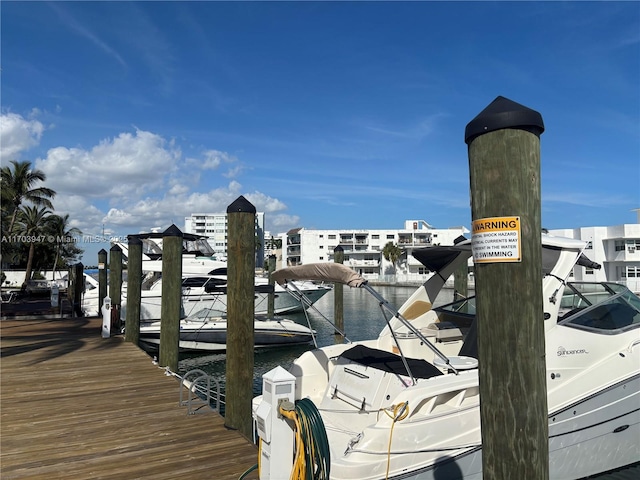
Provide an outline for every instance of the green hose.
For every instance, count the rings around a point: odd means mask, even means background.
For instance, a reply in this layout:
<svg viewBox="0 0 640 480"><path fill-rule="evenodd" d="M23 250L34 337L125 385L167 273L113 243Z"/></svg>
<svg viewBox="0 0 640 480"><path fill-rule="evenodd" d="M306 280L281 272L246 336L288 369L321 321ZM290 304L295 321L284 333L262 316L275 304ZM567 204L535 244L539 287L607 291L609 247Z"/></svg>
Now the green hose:
<svg viewBox="0 0 640 480"><path fill-rule="evenodd" d="M330 451L324 423L320 415L318 410L312 401L308 399L302 399L296 402L295 410L301 426L301 435L304 443L306 466L306 472L305 476L307 480L329 480L330 472Z"/></svg>
<svg viewBox="0 0 640 480"><path fill-rule="evenodd" d="M239 478L238 480L242 480L250 473L258 468L258 464L255 464L255 465L246 470Z"/></svg>

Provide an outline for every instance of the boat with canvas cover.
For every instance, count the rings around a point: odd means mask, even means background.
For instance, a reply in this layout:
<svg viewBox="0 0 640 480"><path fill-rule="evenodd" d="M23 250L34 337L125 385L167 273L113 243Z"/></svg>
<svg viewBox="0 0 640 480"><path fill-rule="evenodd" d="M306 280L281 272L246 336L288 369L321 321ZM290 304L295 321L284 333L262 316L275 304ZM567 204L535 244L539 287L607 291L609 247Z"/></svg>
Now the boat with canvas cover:
<svg viewBox="0 0 640 480"><path fill-rule="evenodd" d="M451 246L438 246L415 250L412 255L434 273L397 311L360 276L340 264L305 265L275 271L274 278L285 286L289 280L307 279L332 281L369 291L379 304L387 324L376 339L328 346L302 353L286 372L280 366L263 376L263 394L253 399L254 418L260 441L261 478L289 478L302 470L300 456L324 478L335 480L405 480L482 479L482 456L475 298L471 297L434 309L433 303L449 277L472 257L470 240ZM640 462L640 299L623 285L605 282L570 282L571 275L576 268L600 268L583 255L585 242L542 234L543 308L540 318L545 330L548 408L550 479L578 479ZM292 384L289 403L277 400L271 382L282 379ZM311 434L303 425L312 423Z"/></svg>

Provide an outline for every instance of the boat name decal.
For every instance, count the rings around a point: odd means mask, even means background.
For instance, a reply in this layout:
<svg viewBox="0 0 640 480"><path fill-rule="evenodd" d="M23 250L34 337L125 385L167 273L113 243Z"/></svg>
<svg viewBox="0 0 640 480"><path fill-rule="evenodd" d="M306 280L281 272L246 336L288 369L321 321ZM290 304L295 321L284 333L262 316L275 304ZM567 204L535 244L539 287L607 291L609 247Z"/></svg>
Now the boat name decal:
<svg viewBox="0 0 640 480"><path fill-rule="evenodd" d="M588 351L585 349L580 349L568 350L561 346L559 346L557 352L557 356L561 357L564 356L573 355L584 354L588 354Z"/></svg>

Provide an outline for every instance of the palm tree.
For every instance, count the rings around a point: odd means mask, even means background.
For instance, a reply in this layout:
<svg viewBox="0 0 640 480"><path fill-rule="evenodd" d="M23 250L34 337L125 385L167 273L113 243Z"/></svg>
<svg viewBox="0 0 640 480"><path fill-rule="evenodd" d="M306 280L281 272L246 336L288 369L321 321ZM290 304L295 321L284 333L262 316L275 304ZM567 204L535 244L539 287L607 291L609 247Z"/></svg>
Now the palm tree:
<svg viewBox="0 0 640 480"><path fill-rule="evenodd" d="M392 263L394 270L394 274L396 270L396 264L398 260L403 254L404 252L402 248L392 242L388 242L383 248L382 253L386 260Z"/></svg>
<svg viewBox="0 0 640 480"><path fill-rule="evenodd" d="M27 238L29 242L29 249L26 269L25 278L22 288L25 289L31 277L33 266L33 262L35 251L35 247L39 237L44 237L43 232L46 228L50 219L51 211L46 208L39 208L36 206L26 206L20 209L18 219L18 224L21 236Z"/></svg>
<svg viewBox="0 0 640 480"><path fill-rule="evenodd" d="M81 235L82 233L77 227L69 227L69 213L62 216L58 215L52 215L49 217L48 228L48 236L53 237L56 245L56 249L55 258L53 266L53 279L55 279L55 274L60 254L61 246L69 242L73 242L72 238L77 235Z"/></svg>
<svg viewBox="0 0 640 480"><path fill-rule="evenodd" d="M1 181L0 181L3 203L12 210L11 220L9 226L9 232L12 232L19 212L20 207L24 201L28 201L35 205L53 209L53 206L50 200L56 195L55 191L49 188L43 187L34 187L39 182L43 182L47 179L45 173L38 169L32 170L30 162L12 160L13 170L8 166L2 167L1 172Z"/></svg>

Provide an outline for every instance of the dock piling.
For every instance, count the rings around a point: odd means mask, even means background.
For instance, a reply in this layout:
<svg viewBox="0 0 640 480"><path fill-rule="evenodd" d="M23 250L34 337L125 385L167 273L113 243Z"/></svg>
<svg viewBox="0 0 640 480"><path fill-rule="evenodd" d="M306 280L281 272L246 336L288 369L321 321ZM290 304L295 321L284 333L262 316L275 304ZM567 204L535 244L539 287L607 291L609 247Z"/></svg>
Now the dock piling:
<svg viewBox="0 0 640 480"><path fill-rule="evenodd" d="M272 273L274 272L276 263L276 255L270 255L267 260L268 279L268 283L270 287L268 295L267 314L267 318L272 319L275 314L275 294L274 292L275 282L272 277Z"/></svg>
<svg viewBox="0 0 640 480"><path fill-rule="evenodd" d="M112 335L119 332L121 327L121 319L120 315L121 307L121 293L123 277L122 272L123 268L122 263L122 249L117 245L113 245L110 250L109 286L109 296L111 299L111 329Z"/></svg>
<svg viewBox="0 0 640 480"><path fill-rule="evenodd" d="M77 263L70 267L69 283L67 295L72 306L72 315L75 317L83 317L82 304L82 294L84 290L84 267L82 263Z"/></svg>
<svg viewBox="0 0 640 480"><path fill-rule="evenodd" d="M468 146L472 216L472 245L476 283L476 315L478 326L479 374L483 469L484 478L509 480L515 478L544 480L549 478L548 419L541 264L540 135L545 129L539 113L503 97L498 97L466 126L465 139Z"/></svg>
<svg viewBox="0 0 640 480"><path fill-rule="evenodd" d="M344 332L344 311L343 284L336 282L333 289L334 295L334 323L337 329L334 333L341 342L343 338L340 332ZM334 263L344 264L344 249L339 245L334 248Z"/></svg>
<svg viewBox="0 0 640 480"><path fill-rule="evenodd" d="M173 372L178 372L179 353L180 319L182 296L182 261L183 235L176 225L172 225L163 232L162 281L161 318L159 357L159 364L164 367L169 367Z"/></svg>
<svg viewBox="0 0 640 480"><path fill-rule="evenodd" d="M142 242L139 237L131 234L128 238L127 291L127 303L125 327L125 340L133 343L137 345L139 341L140 329L141 294L142 272Z"/></svg>
<svg viewBox="0 0 640 480"><path fill-rule="evenodd" d="M107 251L102 248L98 253L98 300L97 315L99 316L103 315L101 310L103 303L104 299L107 295Z"/></svg>
<svg viewBox="0 0 640 480"><path fill-rule="evenodd" d="M255 280L255 207L241 195L227 208L228 220L228 301L227 305L226 394L225 426L235 429L250 439L253 433L252 410L254 354Z"/></svg>

